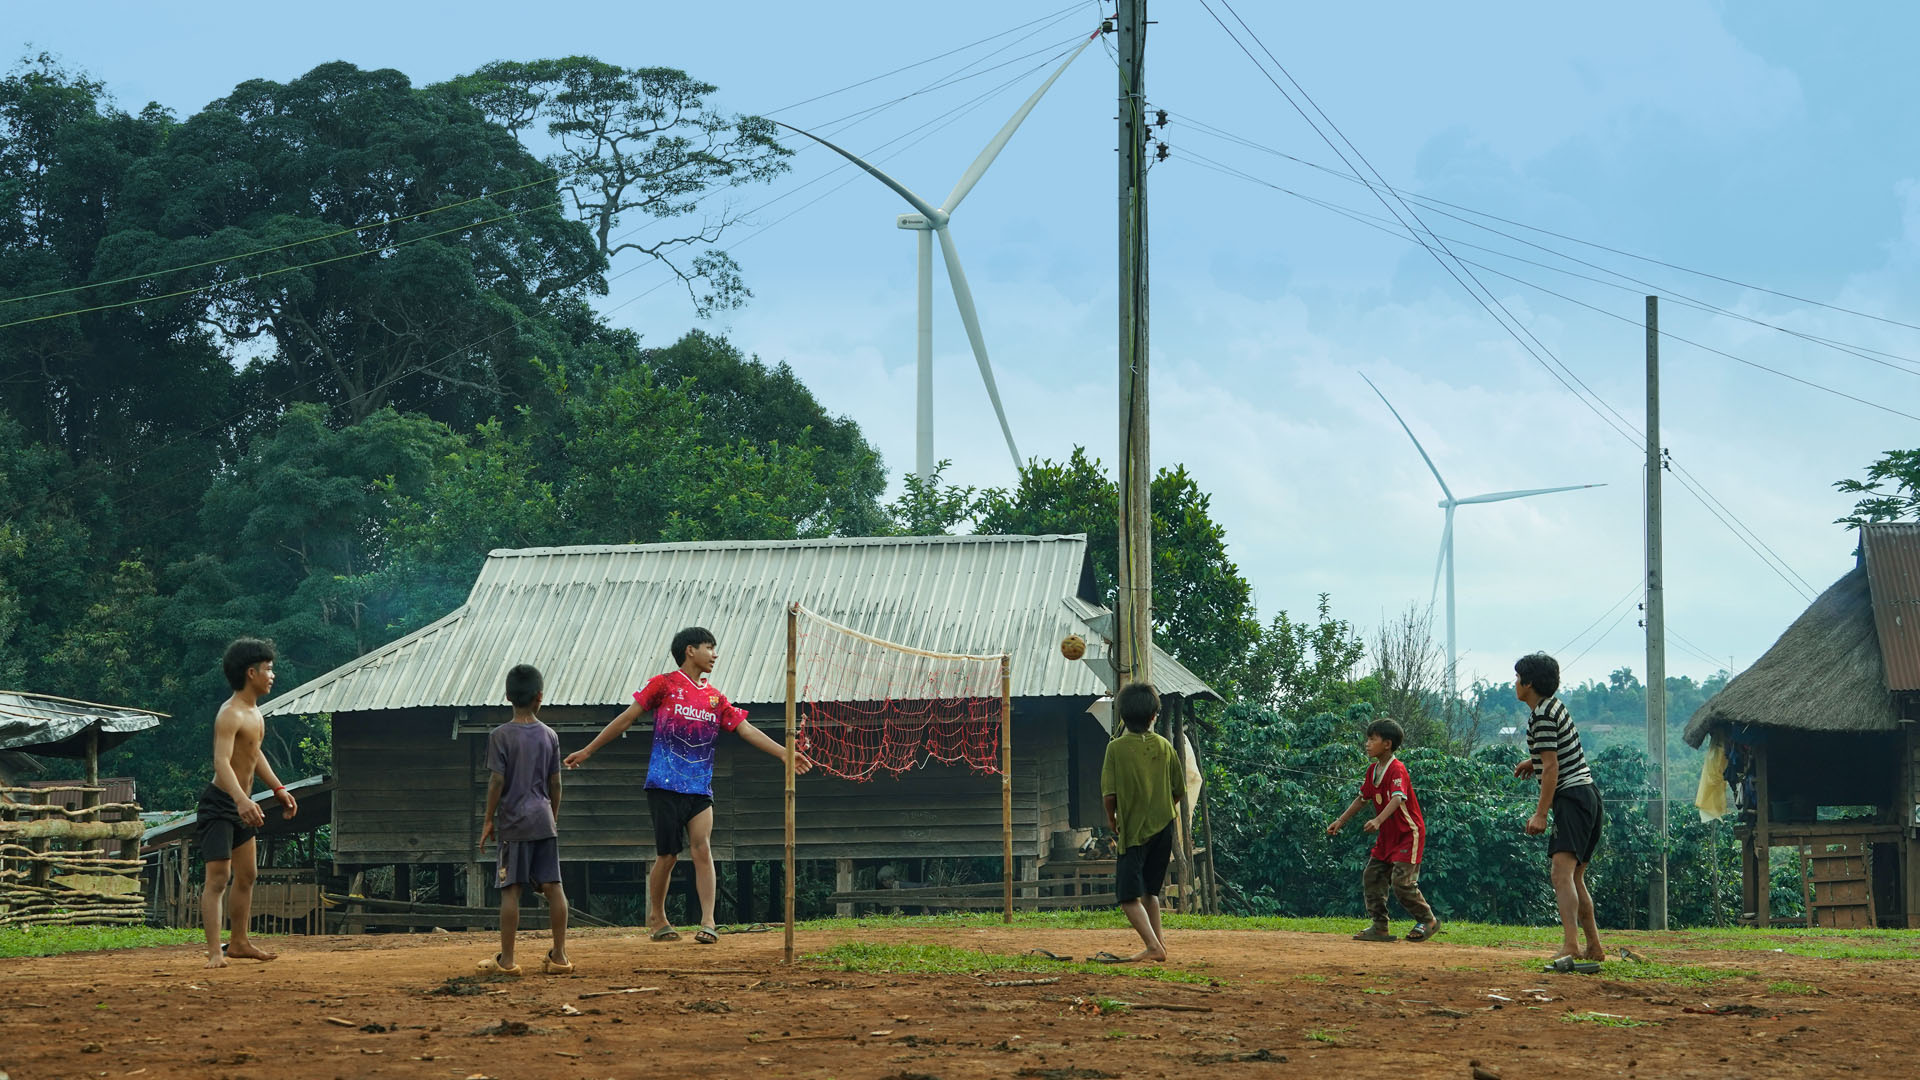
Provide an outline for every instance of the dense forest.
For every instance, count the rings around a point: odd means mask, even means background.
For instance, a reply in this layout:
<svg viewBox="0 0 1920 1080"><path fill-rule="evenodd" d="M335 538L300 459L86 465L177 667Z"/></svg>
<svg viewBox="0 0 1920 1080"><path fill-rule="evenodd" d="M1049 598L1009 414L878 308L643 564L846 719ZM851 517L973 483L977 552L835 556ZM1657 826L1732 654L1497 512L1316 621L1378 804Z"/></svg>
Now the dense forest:
<svg viewBox="0 0 1920 1080"><path fill-rule="evenodd" d="M606 321L594 308L616 263L647 260L671 269L694 316L748 303L752 290L723 245L732 222L708 197L779 176L787 156L764 119L724 113L715 88L672 68L623 68L587 58L495 64L445 83L416 87L403 73L330 63L285 84L255 79L184 119L154 105L128 113L92 78L41 55L0 80L0 687L166 711L170 722L113 753L103 768L135 777L147 806L187 807L206 777L210 717L226 693L216 662L229 638L258 633L278 642L280 686L289 688L442 615L462 599L486 550L508 546L959 532L1088 532L1103 589L1114 581L1116 494L1106 469L1083 451L1030 465L1011 489L973 490L907 476L890 499L888 470L857 426L827 409L789 369L745 355L722 337L670 327L657 343ZM1230 700L1200 717L1198 746L1211 784L1216 852L1239 910L1356 913L1363 843L1321 835L1360 779L1359 731L1374 714L1400 718L1434 835L1428 892L1449 916L1539 922L1553 913L1538 843L1521 834L1527 788L1506 773L1518 751L1499 731L1522 721L1509 686L1483 685L1452 703L1423 611L1371 637L1336 615L1330 596L1303 617L1258 612L1204 491L1177 465L1153 479L1157 635ZM1612 824L1595 884L1604 923L1645 919L1640 870L1654 843L1645 823L1644 687L1626 670L1568 689L1565 700L1591 735ZM1739 881L1726 828L1699 825L1687 809L1699 761L1673 739L1674 838L1676 919L1706 923L1726 918ZM329 769L326 718L273 723L267 750L284 777ZM1669 680L1666 689L1674 731L1724 678ZM1890 461L1860 489L1868 502L1906 499L1913 461ZM670 242L633 239L638 224L681 218Z"/></svg>

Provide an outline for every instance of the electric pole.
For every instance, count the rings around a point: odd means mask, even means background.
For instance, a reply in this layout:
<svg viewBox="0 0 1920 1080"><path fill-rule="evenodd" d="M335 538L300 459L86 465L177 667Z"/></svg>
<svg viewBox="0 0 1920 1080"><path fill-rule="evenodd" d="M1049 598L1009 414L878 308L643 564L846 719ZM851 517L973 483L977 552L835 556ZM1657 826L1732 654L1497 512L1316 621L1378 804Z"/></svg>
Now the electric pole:
<svg viewBox="0 0 1920 1080"><path fill-rule="evenodd" d="M1667 825L1667 728L1665 690L1664 601L1661 486L1663 463L1660 441L1657 296L1646 296L1646 475L1645 486L1646 552L1645 619L1647 667L1646 689L1646 727L1649 760L1654 774L1656 795L1650 807L1650 819L1658 840L1657 858L1649 882L1649 929L1664 930L1668 926Z"/></svg>
<svg viewBox="0 0 1920 1080"><path fill-rule="evenodd" d="M1144 94L1144 49L1146 30L1146 0L1118 0L1116 24L1119 65L1119 303L1118 366L1119 406L1117 682L1151 680L1152 598L1150 489L1151 479L1148 396L1148 245L1146 177L1149 131Z"/></svg>

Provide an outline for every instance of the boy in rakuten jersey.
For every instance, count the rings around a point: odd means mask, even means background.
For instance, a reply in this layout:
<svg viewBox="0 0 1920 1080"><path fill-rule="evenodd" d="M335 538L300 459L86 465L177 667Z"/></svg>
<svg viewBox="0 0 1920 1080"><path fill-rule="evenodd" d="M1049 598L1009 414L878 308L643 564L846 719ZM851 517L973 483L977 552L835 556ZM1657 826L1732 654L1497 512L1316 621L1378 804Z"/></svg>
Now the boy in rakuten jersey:
<svg viewBox="0 0 1920 1080"><path fill-rule="evenodd" d="M565 757L565 768L576 769L645 714L653 718L653 738L646 788L658 856L649 874L649 924L652 941L673 941L680 936L666 920L665 905L673 867L684 848L691 847L702 920L694 940L707 945L717 941L715 906L716 879L710 844L713 823L712 782L714 749L721 732L734 732L754 748L783 759L787 750L748 721L746 715L706 681L717 661L717 641L703 627L689 627L676 634L670 648L677 668L653 678L634 695L634 702L618 715L585 748ZM813 766L805 754L795 753L795 771L803 774Z"/></svg>

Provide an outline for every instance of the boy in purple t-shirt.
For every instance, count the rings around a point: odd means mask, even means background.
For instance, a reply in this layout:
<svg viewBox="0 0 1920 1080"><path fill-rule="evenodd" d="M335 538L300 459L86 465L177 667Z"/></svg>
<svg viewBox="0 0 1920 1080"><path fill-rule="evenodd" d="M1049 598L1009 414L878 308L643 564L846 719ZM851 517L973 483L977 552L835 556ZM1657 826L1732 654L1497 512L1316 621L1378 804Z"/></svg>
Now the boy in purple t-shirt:
<svg viewBox="0 0 1920 1080"><path fill-rule="evenodd" d="M570 974L574 969L564 950L568 908L561 882L557 840L557 816L561 800L560 763L557 734L538 719L537 710L543 699L543 677L535 667L523 664L509 670L505 688L513 709L513 721L496 727L489 735L487 757L490 773L484 826L480 843L496 838L499 844L494 883L501 895L500 952L477 965L483 972L516 975L522 970L514 961L521 886L530 885L540 889L548 904L553 944L541 962L546 974Z"/></svg>
<svg viewBox="0 0 1920 1080"><path fill-rule="evenodd" d="M754 748L783 759L787 749L749 723L746 714L706 681L717 661L717 643L711 631L691 626L675 634L670 650L678 669L656 676L634 695L634 703L621 712L586 747L566 757L564 767L576 769L643 715L651 715L654 727L650 761L645 785L655 836L657 858L649 874L649 928L652 941L676 941L679 935L667 921L665 906L672 870L683 847L691 847L702 920L694 940L709 945L718 940L715 912L716 875L709 843L713 824L712 780L715 743L723 732L733 732ZM796 750L794 760L797 774L812 769L810 758Z"/></svg>

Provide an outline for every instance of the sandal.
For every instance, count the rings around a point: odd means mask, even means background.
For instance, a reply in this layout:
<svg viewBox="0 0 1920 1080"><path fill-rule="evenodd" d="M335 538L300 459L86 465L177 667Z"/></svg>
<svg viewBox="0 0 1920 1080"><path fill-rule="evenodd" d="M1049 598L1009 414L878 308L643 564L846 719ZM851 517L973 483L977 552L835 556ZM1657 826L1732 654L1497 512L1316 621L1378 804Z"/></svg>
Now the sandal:
<svg viewBox="0 0 1920 1080"><path fill-rule="evenodd" d="M1571 954L1557 956L1547 962L1543 969L1545 972L1595 974L1601 972L1601 965L1597 962L1585 960Z"/></svg>
<svg viewBox="0 0 1920 1080"><path fill-rule="evenodd" d="M1122 964L1135 962L1132 958L1119 956L1108 951L1103 950L1087 958L1087 962L1101 964Z"/></svg>
<svg viewBox="0 0 1920 1080"><path fill-rule="evenodd" d="M1028 950L1022 955L1037 957L1054 961L1069 962L1071 957L1058 954L1043 948L1033 948Z"/></svg>
<svg viewBox="0 0 1920 1080"><path fill-rule="evenodd" d="M569 975L574 973L574 964L570 962L562 963L554 959L550 949L543 957L542 966L543 973L549 975Z"/></svg>
<svg viewBox="0 0 1920 1080"><path fill-rule="evenodd" d="M485 974L494 974L510 976L518 976L522 974L522 969L517 965L508 966L502 963L500 955L496 955L479 962L476 966L479 971Z"/></svg>
<svg viewBox="0 0 1920 1080"><path fill-rule="evenodd" d="M1436 916L1430 922L1418 923L1405 935L1405 940L1411 942L1420 942L1428 940L1438 933L1442 925L1442 921Z"/></svg>
<svg viewBox="0 0 1920 1080"><path fill-rule="evenodd" d="M672 926L668 925L650 931L650 940L654 942L670 942L680 940L680 935Z"/></svg>
<svg viewBox="0 0 1920 1080"><path fill-rule="evenodd" d="M1398 940L1388 929L1376 926L1370 926L1369 928L1353 935L1353 940L1371 942L1392 942Z"/></svg>
<svg viewBox="0 0 1920 1080"><path fill-rule="evenodd" d="M696 943L705 944L713 944L717 942L719 933L717 927L709 926L702 926L695 932L694 939Z"/></svg>

